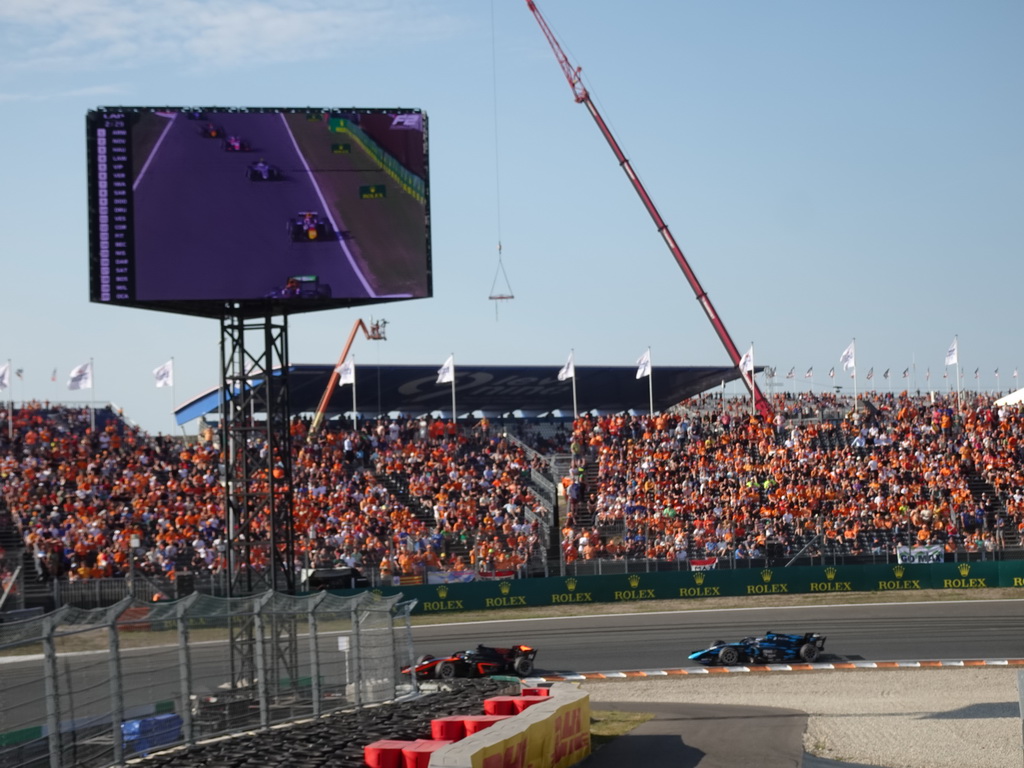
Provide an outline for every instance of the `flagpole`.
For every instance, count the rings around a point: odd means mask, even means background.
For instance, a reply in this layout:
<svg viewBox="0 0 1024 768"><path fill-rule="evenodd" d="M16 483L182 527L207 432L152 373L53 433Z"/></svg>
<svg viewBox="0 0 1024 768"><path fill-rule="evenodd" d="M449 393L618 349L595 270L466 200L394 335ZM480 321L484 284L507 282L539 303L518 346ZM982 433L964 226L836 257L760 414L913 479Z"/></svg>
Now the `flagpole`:
<svg viewBox="0 0 1024 768"><path fill-rule="evenodd" d="M570 358L573 362L572 377L573 409L574 409L574 422L578 417L577 393L574 356L574 349L571 347L570 354Z"/></svg>
<svg viewBox="0 0 1024 768"><path fill-rule="evenodd" d="M956 345L957 358L956 362L957 384L957 411L959 416L961 405L961 382L959 358L958 335L955 335L954 342Z"/></svg>
<svg viewBox="0 0 1024 768"><path fill-rule="evenodd" d="M749 373L750 379L751 405L751 417L756 413L756 396L757 388L754 384L754 379L756 368L754 361L754 343L751 341L751 369Z"/></svg>
<svg viewBox="0 0 1024 768"><path fill-rule="evenodd" d="M853 367L854 389L855 402L854 403L854 413L856 414L859 409L858 390L857 373L856 362L855 337L853 337L852 342L854 350L854 363Z"/></svg>
<svg viewBox="0 0 1024 768"><path fill-rule="evenodd" d="M9 440L13 441L14 436L13 423L14 419L13 410L13 378L11 377L12 373L12 362L11 358L8 358L7 366L8 370L7 374L9 399L8 404L8 414Z"/></svg>
<svg viewBox="0 0 1024 768"><path fill-rule="evenodd" d="M95 405L96 401L95 390L95 379L94 360L91 356L89 366L91 381L91 402L92 402L90 423L91 425L91 432L95 434L96 423L95 418Z"/></svg>
<svg viewBox="0 0 1024 768"><path fill-rule="evenodd" d="M170 359L172 376L171 374L171 404L170 415L172 424L172 428L169 434L173 435L176 424L174 409L174 405L176 401L175 392L175 388L173 371L174 367L174 359L172 355ZM182 425L183 438L185 435L184 426Z"/></svg>
<svg viewBox="0 0 1024 768"><path fill-rule="evenodd" d="M654 413L653 404L653 366L650 361L650 345L647 350L648 358L648 369L649 391L649 412L652 417Z"/></svg>
<svg viewBox="0 0 1024 768"><path fill-rule="evenodd" d="M357 420L356 378L355 373L356 369L355 364L355 355L351 355L353 377L352 375L352 414L353 432L358 431Z"/></svg>
<svg viewBox="0 0 1024 768"><path fill-rule="evenodd" d="M451 384L452 406L452 419L453 425L457 426L456 396L455 373L454 353L451 354L452 364L452 377Z"/></svg>

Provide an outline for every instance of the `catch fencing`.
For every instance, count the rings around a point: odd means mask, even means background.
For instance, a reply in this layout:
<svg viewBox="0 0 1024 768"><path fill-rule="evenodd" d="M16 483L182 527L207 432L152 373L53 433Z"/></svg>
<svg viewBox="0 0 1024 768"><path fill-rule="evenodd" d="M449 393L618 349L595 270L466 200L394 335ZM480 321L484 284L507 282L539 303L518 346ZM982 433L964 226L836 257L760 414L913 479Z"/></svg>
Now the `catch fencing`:
<svg viewBox="0 0 1024 768"><path fill-rule="evenodd" d="M0 768L57 768L117 765L155 750L243 730L250 730L396 699L401 667L413 661L409 616L415 602L401 602L401 594L383 598L370 592L344 597L325 592L299 597L270 592L241 598L219 598L196 593L178 601L145 603L129 597L110 607L87 610L66 606L38 618L0 625Z"/></svg>

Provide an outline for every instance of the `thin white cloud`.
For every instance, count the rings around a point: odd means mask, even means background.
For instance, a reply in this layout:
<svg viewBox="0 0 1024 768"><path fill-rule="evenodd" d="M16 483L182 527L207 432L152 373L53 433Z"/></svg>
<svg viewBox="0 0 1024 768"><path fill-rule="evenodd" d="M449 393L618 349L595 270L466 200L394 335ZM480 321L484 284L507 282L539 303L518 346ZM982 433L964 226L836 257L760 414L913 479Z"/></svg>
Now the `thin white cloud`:
<svg viewBox="0 0 1024 768"><path fill-rule="evenodd" d="M99 85L60 91L41 91L37 90L29 92L14 93L0 92L0 103L27 102L37 102L101 96L109 96L127 93L131 90L120 84Z"/></svg>
<svg viewBox="0 0 1024 768"><path fill-rule="evenodd" d="M0 4L0 64L7 71L58 71L113 68L157 63L188 68L211 66L234 67L338 57L339 52L385 50L393 54L416 43L448 38L463 22L441 12L434 3L417 0L256 0L244 3L219 0L6 0Z"/></svg>

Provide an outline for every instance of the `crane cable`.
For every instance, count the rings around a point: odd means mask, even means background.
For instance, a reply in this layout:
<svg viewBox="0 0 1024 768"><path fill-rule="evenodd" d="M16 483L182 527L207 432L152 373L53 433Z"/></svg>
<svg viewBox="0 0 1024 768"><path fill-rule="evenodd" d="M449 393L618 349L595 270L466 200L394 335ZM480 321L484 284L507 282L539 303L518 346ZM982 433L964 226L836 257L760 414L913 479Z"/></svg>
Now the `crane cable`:
<svg viewBox="0 0 1024 768"><path fill-rule="evenodd" d="M515 299L503 264L502 255L501 202L500 166L499 153L499 123L497 94L496 33L494 0L491 1L492 82L492 91L494 138L495 188L497 240L497 266L490 292L489 299L495 302L495 316L498 317L498 301ZM503 282L504 290L499 292L499 275Z"/></svg>

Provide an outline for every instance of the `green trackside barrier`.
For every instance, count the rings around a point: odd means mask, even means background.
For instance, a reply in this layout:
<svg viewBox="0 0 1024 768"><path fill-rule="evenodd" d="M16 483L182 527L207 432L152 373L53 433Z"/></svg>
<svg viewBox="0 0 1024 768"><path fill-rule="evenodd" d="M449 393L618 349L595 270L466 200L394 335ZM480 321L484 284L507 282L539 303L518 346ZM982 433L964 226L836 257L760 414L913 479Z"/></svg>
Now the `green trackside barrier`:
<svg viewBox="0 0 1024 768"><path fill-rule="evenodd" d="M391 155L383 149L357 125L344 118L329 118L328 129L332 132L351 136L353 140L380 163L384 171L396 181L402 189L419 202L424 203L426 199L426 187L424 179L414 174L405 168Z"/></svg>
<svg viewBox="0 0 1024 768"><path fill-rule="evenodd" d="M31 741L40 741L46 737L46 731L44 727L40 726L34 726L4 733L0 733L0 747L14 746Z"/></svg>
<svg viewBox="0 0 1024 768"><path fill-rule="evenodd" d="M526 579L378 588L374 591L383 596L400 595L418 600L413 614L425 615L450 612L492 610L507 608L596 603L625 603L649 600L690 600L703 598L790 594L811 594L932 590L961 590L1024 587L1024 565L1023 561L922 564L839 565L754 568ZM354 594L363 590L337 590L337 594Z"/></svg>

